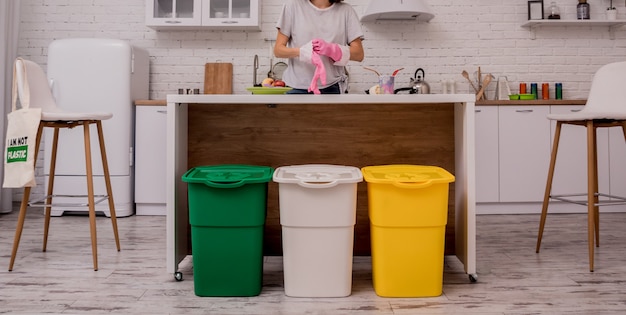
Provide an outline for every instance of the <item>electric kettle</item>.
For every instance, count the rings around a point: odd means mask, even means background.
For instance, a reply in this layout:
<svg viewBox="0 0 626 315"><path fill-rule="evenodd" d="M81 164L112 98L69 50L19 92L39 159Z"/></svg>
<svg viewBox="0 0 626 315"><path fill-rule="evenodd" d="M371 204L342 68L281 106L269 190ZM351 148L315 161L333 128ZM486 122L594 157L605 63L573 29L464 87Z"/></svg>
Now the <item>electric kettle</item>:
<svg viewBox="0 0 626 315"><path fill-rule="evenodd" d="M409 91L409 94L430 94L430 87L428 83L423 79L425 77L425 73L422 68L418 68L415 73L414 78L410 78L410 87L400 88L394 90L394 95L401 91ZM421 75L419 74L421 71Z"/></svg>

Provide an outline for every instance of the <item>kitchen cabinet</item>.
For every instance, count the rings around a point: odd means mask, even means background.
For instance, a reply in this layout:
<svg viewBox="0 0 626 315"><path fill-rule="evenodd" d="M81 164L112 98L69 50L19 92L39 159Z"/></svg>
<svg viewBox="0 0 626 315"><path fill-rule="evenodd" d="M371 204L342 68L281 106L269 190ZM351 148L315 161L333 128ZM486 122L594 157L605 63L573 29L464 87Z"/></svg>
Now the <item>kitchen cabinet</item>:
<svg viewBox="0 0 626 315"><path fill-rule="evenodd" d="M626 144L623 132L621 128L614 127L608 129L609 153L610 185L609 194L624 197L626 197ZM620 205L618 206L606 207L607 210L613 210L626 211L626 205Z"/></svg>
<svg viewBox="0 0 626 315"><path fill-rule="evenodd" d="M249 30L260 31L260 0L146 0L146 25L157 30L177 30L200 29L233 30Z"/></svg>
<svg viewBox="0 0 626 315"><path fill-rule="evenodd" d="M260 16L259 0L206 0L202 10L203 25L212 27L223 28L256 29L260 30L259 22Z"/></svg>
<svg viewBox="0 0 626 315"><path fill-rule="evenodd" d="M145 22L147 26L158 28L177 28L199 26L201 25L201 0L146 0L146 18Z"/></svg>
<svg viewBox="0 0 626 315"><path fill-rule="evenodd" d="M500 195L500 202L523 202L542 201L545 188L545 181L548 169L550 153L550 122L546 117L549 112L549 106L500 106L499 111Z"/></svg>
<svg viewBox="0 0 626 315"><path fill-rule="evenodd" d="M166 195L166 179L165 175L166 165L166 122L167 112L165 106L135 106L136 110L135 139L135 191L136 215L165 215Z"/></svg>
<svg viewBox="0 0 626 315"><path fill-rule="evenodd" d="M499 202L499 171L498 122L498 106L476 106L475 115L475 123L476 127L475 134L476 156L476 202Z"/></svg>
<svg viewBox="0 0 626 315"><path fill-rule="evenodd" d="M562 124L561 133L558 152L553 181L552 190L552 195L579 193L585 193L587 190L587 131L585 127ZM597 129L598 177L599 188L600 192L609 193L609 152L608 131L604 128ZM582 109L583 106L550 106L550 114L565 114ZM551 121L551 151L553 142L556 125L556 121Z"/></svg>
<svg viewBox="0 0 626 315"><path fill-rule="evenodd" d="M476 105L476 189L477 213L482 214L515 213L540 213L545 188L556 123L546 118L547 114L563 114L583 109L582 101L570 101L573 105L567 105L569 101L561 101L552 105L533 101L517 106L522 101L486 101L486 106ZM552 194L585 193L587 188L586 129L579 126L563 125L552 187ZM626 197L626 146L621 128L611 128L598 130L597 136L598 154L598 172L599 188L601 192ZM553 201L550 207L551 212L585 212L586 208ZM606 211L626 211L626 205L611 207L605 207Z"/></svg>

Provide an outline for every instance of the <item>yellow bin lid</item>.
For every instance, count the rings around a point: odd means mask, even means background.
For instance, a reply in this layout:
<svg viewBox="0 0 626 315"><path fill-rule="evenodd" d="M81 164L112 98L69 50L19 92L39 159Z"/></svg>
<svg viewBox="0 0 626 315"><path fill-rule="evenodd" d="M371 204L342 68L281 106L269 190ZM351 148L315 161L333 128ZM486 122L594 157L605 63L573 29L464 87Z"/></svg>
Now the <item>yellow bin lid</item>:
<svg viewBox="0 0 626 315"><path fill-rule="evenodd" d="M434 166L412 165L383 165L379 166L368 166L361 169L365 181L369 183L390 184L403 188L423 188L435 184L454 182L455 177L443 168Z"/></svg>

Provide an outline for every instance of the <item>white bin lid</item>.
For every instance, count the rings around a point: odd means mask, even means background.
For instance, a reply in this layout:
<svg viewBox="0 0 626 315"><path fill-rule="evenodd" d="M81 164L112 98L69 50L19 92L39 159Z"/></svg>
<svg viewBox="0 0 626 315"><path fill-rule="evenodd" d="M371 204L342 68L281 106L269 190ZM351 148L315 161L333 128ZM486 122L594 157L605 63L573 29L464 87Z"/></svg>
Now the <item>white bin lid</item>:
<svg viewBox="0 0 626 315"><path fill-rule="evenodd" d="M333 165L325 164L309 164L307 165L299 165L278 167L273 175L273 181L280 183L290 183L313 188L331 187L341 183L357 183L362 181L363 177L359 168L350 166ZM311 186L312 183L315 187Z"/></svg>

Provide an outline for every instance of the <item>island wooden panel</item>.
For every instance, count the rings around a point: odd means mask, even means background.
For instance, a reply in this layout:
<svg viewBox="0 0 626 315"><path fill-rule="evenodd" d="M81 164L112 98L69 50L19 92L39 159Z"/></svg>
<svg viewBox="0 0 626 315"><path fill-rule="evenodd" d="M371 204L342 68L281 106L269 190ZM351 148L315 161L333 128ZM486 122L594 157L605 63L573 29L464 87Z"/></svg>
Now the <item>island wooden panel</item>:
<svg viewBox="0 0 626 315"><path fill-rule="evenodd" d="M189 104L188 167L205 165L228 164L247 164L277 167L281 166L320 163L361 167L373 165L406 164L439 166L454 174L454 117L453 104L420 105L400 104L286 104L272 105L250 104L227 104L209 105ZM268 209L265 233L265 245L264 250L266 255L282 255L281 230L278 205L278 184L270 181L268 195ZM354 255L370 255L370 239L366 182L358 184ZM446 254L454 254L454 185L450 185L448 220L446 231Z"/></svg>

